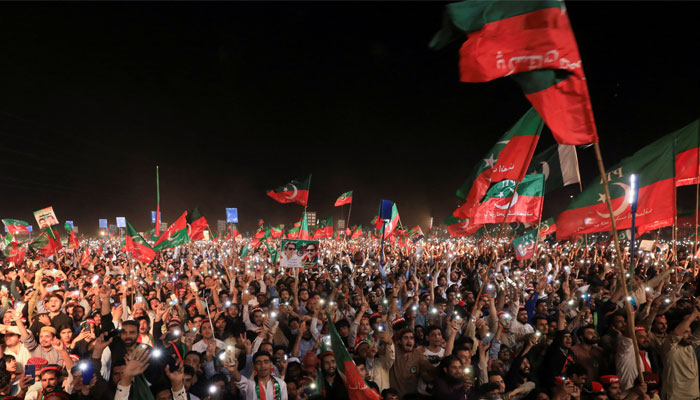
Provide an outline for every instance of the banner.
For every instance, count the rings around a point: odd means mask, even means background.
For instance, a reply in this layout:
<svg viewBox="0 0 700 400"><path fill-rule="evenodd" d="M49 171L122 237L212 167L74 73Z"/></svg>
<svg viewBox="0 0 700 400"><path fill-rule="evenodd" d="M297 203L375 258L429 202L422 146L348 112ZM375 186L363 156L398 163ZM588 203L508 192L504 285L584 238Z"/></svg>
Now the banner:
<svg viewBox="0 0 700 400"><path fill-rule="evenodd" d="M282 241L282 252L280 262L280 266L288 268L305 268L316 267L318 264L319 242L314 240L296 240L286 239Z"/></svg>
<svg viewBox="0 0 700 400"><path fill-rule="evenodd" d="M116 217L116 223L118 228L126 228L126 222L125 217Z"/></svg>
<svg viewBox="0 0 700 400"><path fill-rule="evenodd" d="M226 222L229 223L239 223L237 211L237 208L226 208Z"/></svg>
<svg viewBox="0 0 700 400"><path fill-rule="evenodd" d="M156 211L151 211L151 224L155 224L156 223L157 213Z"/></svg>
<svg viewBox="0 0 700 400"><path fill-rule="evenodd" d="M102 229L107 229L108 227L108 223L107 219L100 219L98 220L99 224L99 228Z"/></svg>
<svg viewBox="0 0 700 400"><path fill-rule="evenodd" d="M54 225L58 224L58 220L56 216L52 207L49 207L33 212L40 229L46 228Z"/></svg>

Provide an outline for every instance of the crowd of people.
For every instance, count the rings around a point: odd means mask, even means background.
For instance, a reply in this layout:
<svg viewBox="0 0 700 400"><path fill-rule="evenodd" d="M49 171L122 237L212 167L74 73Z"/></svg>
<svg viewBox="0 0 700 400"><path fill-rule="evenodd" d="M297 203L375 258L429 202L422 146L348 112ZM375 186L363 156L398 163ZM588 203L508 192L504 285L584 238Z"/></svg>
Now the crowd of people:
<svg viewBox="0 0 700 400"><path fill-rule="evenodd" d="M379 241L370 238L320 240L318 264L294 269L281 267L269 252L280 245L259 246L242 259L238 254L251 239L189 243L159 253L151 264L136 262L114 241L83 241L82 246L90 246L90 262L81 266L79 252L46 258L30 255L20 266L2 261L0 323L4 357L0 367L0 399L54 400L59 399L240 399L244 400L349 399L356 388L348 388L348 371L330 345L331 331L337 331L369 390L363 396L393 400L432 398L444 400L473 399L700 399L697 346L700 335L697 265L680 246L675 255L671 249L640 252L631 270L627 265L630 255L624 256L626 285L621 284L615 249L605 242L587 245L542 241L534 259L517 261L510 244L467 238L428 238L399 245L386 245L381 258Z"/></svg>

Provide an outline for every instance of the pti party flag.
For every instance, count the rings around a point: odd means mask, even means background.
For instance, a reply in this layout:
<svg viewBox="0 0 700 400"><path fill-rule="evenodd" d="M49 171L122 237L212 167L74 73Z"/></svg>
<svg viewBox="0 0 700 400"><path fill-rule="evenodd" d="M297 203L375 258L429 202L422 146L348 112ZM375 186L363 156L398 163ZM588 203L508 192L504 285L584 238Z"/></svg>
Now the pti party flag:
<svg viewBox="0 0 700 400"><path fill-rule="evenodd" d="M296 203L307 207L311 176L310 174L305 180L293 180L289 183L273 190L268 190L267 195L281 203Z"/></svg>
<svg viewBox="0 0 700 400"><path fill-rule="evenodd" d="M186 218L188 226L188 231L189 237L191 241L204 240L204 232L208 226L208 224L204 216L199 212L198 208L194 208L191 213L188 213Z"/></svg>
<svg viewBox="0 0 700 400"><path fill-rule="evenodd" d="M69 234L68 249L75 249L79 248L79 242L74 232L72 230L68 232L70 233Z"/></svg>
<svg viewBox="0 0 700 400"><path fill-rule="evenodd" d="M531 258L535 256L536 246L536 241L537 229L528 232L522 236L514 239L512 243L514 248L516 257L518 260L522 260Z"/></svg>
<svg viewBox="0 0 700 400"><path fill-rule="evenodd" d="M11 219L2 219L3 224L6 226L8 232L14 235L20 233L30 233L29 228L29 223L21 220Z"/></svg>
<svg viewBox="0 0 700 400"><path fill-rule="evenodd" d="M555 144L539 154L535 154L532 159L528 168L527 174L544 174L545 178L545 194L552 191L568 185L580 182L580 178L578 162L575 146L571 145L567 145Z"/></svg>
<svg viewBox="0 0 700 400"><path fill-rule="evenodd" d="M276 265L280 258L279 254L276 248L266 242L265 241L265 245L269 253L271 259L271 263Z"/></svg>
<svg viewBox="0 0 700 400"><path fill-rule="evenodd" d="M387 220L384 230L384 238L388 238L393 234L397 227L400 220L397 208L396 203L393 203L392 209L391 218ZM381 229L381 224L380 227Z"/></svg>
<svg viewBox="0 0 700 400"><path fill-rule="evenodd" d="M326 218L319 221L318 227L314 233L313 237L314 239L331 238L333 234L333 217L331 216Z"/></svg>
<svg viewBox="0 0 700 400"><path fill-rule="evenodd" d="M134 228L127 220L126 223L126 231L125 242L123 250L125 252L130 253L134 260L148 264L155 258L156 253L147 242Z"/></svg>
<svg viewBox="0 0 700 400"><path fill-rule="evenodd" d="M341 206L347 204L351 204L352 202L353 191L349 191L340 195L336 201L334 205L335 206Z"/></svg>
<svg viewBox="0 0 700 400"><path fill-rule="evenodd" d="M612 216L615 220L617 229L621 230L631 228L631 194L630 175L637 174L638 189L636 225L641 231L671 225L675 216L674 175L674 137L665 136L622 161L607 171L607 175L613 211ZM598 178L575 198L557 220L557 240L567 239L573 236L587 233L611 231L609 210L605 201L602 179Z"/></svg>
<svg viewBox="0 0 700 400"><path fill-rule="evenodd" d="M480 162L475 166L467 180L457 191L457 195L460 199L464 199L464 203L452 214L459 219L465 219L473 217L480 202L488 190L489 186L493 183L508 179L516 181L522 180L532 157L543 127L543 121L534 109L530 109L511 129L507 131Z"/></svg>
<svg viewBox="0 0 700 400"><path fill-rule="evenodd" d="M332 351L335 357L336 366L337 370L345 376L345 385L347 389L350 400L380 400L381 398L378 393L369 388L360 375L358 370L334 324L329 324L330 330L330 339ZM326 310L326 315L329 321L333 320Z"/></svg>
<svg viewBox="0 0 700 400"><path fill-rule="evenodd" d="M177 246L190 241L189 239L187 225L187 210L172 224L166 230L156 242L152 248L156 251L160 251L164 249L176 247Z"/></svg>
<svg viewBox="0 0 700 400"><path fill-rule="evenodd" d="M80 264L81 266L88 265L90 261L90 255L89 246L86 242L86 245L83 254L81 258Z"/></svg>
<svg viewBox="0 0 700 400"><path fill-rule="evenodd" d="M424 235L419 225L416 225L416 226L410 229L408 233L409 236L413 243L417 243L420 240L424 238Z"/></svg>
<svg viewBox="0 0 700 400"><path fill-rule="evenodd" d="M480 225L472 224L469 219L459 219L453 216L450 216L444 220L446 226L449 234L452 238L456 237L460 237L472 234L476 232Z"/></svg>
<svg viewBox="0 0 700 400"><path fill-rule="evenodd" d="M498 223L507 222L536 222L540 219L544 196L544 174L539 174L526 175L520 183L510 180L504 180L497 183L489 189L483 201L478 207L473 220L474 224L481 225L488 223Z"/></svg>
<svg viewBox="0 0 700 400"><path fill-rule="evenodd" d="M258 225L259 227L263 226L264 222L264 220L262 219L258 219Z"/></svg>
<svg viewBox="0 0 700 400"><path fill-rule="evenodd" d="M44 257L48 257L53 255L62 248L60 238L57 233L50 226L41 230L41 234L36 237L29 245L29 247L41 253Z"/></svg>
<svg viewBox="0 0 700 400"><path fill-rule="evenodd" d="M297 237L297 239L302 240L310 240L310 235L308 225L308 220L306 212L304 212L300 225L299 231Z"/></svg>
<svg viewBox="0 0 700 400"><path fill-rule="evenodd" d="M363 235L362 225L358 225L352 232L350 239L357 239L362 237Z"/></svg>
<svg viewBox="0 0 700 400"><path fill-rule="evenodd" d="M530 102L547 123L558 143L576 145L598 142L598 138L587 86L577 45L563 1L555 0L513 1L480 1L470 0L447 5L445 26L433 39L431 46L435 48L442 47L457 37L463 38L466 32L467 38L460 50L460 79L464 82L485 82L509 75L518 83Z"/></svg>
<svg viewBox="0 0 700 400"><path fill-rule="evenodd" d="M234 239L238 239L242 237L242 236L238 229L236 224L233 224L230 228L231 231Z"/></svg>
<svg viewBox="0 0 700 400"><path fill-rule="evenodd" d="M554 218L550 218L545 221L541 222L540 226L539 227L539 235L544 236L555 233L557 229L557 225L556 224Z"/></svg>
<svg viewBox="0 0 700 400"><path fill-rule="evenodd" d="M274 226L276 227L270 227L265 229L265 237L270 237L274 239L276 239L281 238L281 237L283 233L283 229L279 226Z"/></svg>
<svg viewBox="0 0 700 400"><path fill-rule="evenodd" d="M675 138L676 185L681 186L696 184L700 176L699 154L700 150L700 120L696 120L679 130L670 134Z"/></svg>

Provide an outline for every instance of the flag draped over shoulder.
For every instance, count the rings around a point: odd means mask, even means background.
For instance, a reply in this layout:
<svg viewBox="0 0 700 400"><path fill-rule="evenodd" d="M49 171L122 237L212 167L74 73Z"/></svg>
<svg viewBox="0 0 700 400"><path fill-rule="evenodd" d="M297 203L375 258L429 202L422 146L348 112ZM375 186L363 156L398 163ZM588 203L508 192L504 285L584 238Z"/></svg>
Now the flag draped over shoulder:
<svg viewBox="0 0 700 400"><path fill-rule="evenodd" d="M559 0L503 1L481 0L468 0L447 5L445 23L442 30L436 34L431 43L431 47L440 48L457 38L467 37L460 50L460 79L464 82L485 82L509 75L518 83L528 99L550 128L557 142L563 144L578 145L598 142L597 134L587 85L577 45L564 4Z"/></svg>
<svg viewBox="0 0 700 400"><path fill-rule="evenodd" d="M623 160L607 171L612 207L617 229L621 230L631 228L631 194L630 175L637 174L639 191L637 202L636 226L641 231L672 225L675 214L674 177L674 136L667 135ZM602 181L599 177L571 202L565 211L560 214L557 220L557 240L567 239L577 235L611 230L609 209L606 204Z"/></svg>
<svg viewBox="0 0 700 400"><path fill-rule="evenodd" d="M137 261L145 263L150 263L154 258L156 253L147 242L127 220L126 223L126 233L124 247L124 252L131 253L131 256Z"/></svg>
<svg viewBox="0 0 700 400"><path fill-rule="evenodd" d="M469 177L457 191L457 195L460 199L464 199L464 203L452 214L459 219L465 219L473 217L477 207L491 184L507 179L518 181L522 180L533 155L544 124L541 118L534 109L530 109L512 128L505 133L478 164L474 168Z"/></svg>
<svg viewBox="0 0 700 400"><path fill-rule="evenodd" d="M537 222L540 218L544 197L544 174L526 175L520 183L510 180L504 180L491 187L477 209L473 222L478 225L489 223L502 223L505 217L505 222Z"/></svg>
<svg viewBox="0 0 700 400"><path fill-rule="evenodd" d="M293 180L285 185L284 185L273 190L268 190L267 195L272 198L281 203L296 203L307 207L311 178L311 174L304 180Z"/></svg>

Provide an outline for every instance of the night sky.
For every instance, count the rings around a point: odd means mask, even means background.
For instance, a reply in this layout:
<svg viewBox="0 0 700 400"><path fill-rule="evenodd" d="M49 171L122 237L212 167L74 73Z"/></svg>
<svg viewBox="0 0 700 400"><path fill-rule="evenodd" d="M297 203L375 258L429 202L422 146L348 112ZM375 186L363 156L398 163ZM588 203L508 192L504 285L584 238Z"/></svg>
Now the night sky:
<svg viewBox="0 0 700 400"><path fill-rule="evenodd" d="M95 234L98 218L126 217L138 230L150 229L150 211L155 209L155 165L160 165L162 219L170 223L186 209L198 207L214 228L227 207L238 207L242 231L253 231L259 217L274 225L299 220L302 206L279 204L265 195L266 190L313 173L308 211L341 218L341 210L331 205L341 192L355 190L351 224L368 225L382 197L396 202L404 225L421 224L425 230L431 215L438 224L456 208L455 190L498 138L530 107L514 81L503 79L477 85L458 82L457 44L439 52L428 49L428 42L441 26L444 2L247 3L29 3L0 5L1 85L0 130L0 217L34 221L31 212L52 204L60 221L73 220L83 233ZM700 117L700 86L696 21L700 4L689 2L580 2L566 3L586 71L605 162L609 166L655 139ZM595 177L593 148L578 150L584 184ZM567 190L546 200L545 218L566 206ZM679 195L679 202L693 205L694 188ZM554 143L548 130L542 136L538 151Z"/></svg>

